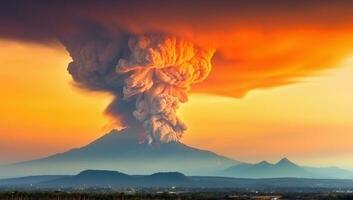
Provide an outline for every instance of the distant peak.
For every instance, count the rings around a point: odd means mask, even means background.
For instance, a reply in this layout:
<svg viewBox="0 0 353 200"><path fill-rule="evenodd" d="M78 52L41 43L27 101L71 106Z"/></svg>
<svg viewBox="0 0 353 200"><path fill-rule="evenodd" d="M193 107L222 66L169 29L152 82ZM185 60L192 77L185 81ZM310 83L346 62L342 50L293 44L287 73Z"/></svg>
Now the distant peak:
<svg viewBox="0 0 353 200"><path fill-rule="evenodd" d="M266 161L262 161L257 164L259 165L272 165L268 162Z"/></svg>
<svg viewBox="0 0 353 200"><path fill-rule="evenodd" d="M99 170L87 169L89 170L85 170L81 172L78 174L76 175L80 176L84 176L97 175L109 175L124 174L122 173L117 171L107 170Z"/></svg>
<svg viewBox="0 0 353 200"><path fill-rule="evenodd" d="M155 175L158 176L156 175L161 176L186 176L182 173L178 172L158 172L151 175Z"/></svg>
<svg viewBox="0 0 353 200"><path fill-rule="evenodd" d="M282 158L279 162L289 162L291 161L287 158L286 157Z"/></svg>
<svg viewBox="0 0 353 200"><path fill-rule="evenodd" d="M188 177L183 174L184 173L176 172L157 172L159 173L155 173L147 177L150 178L162 180L166 180L168 181L173 180L184 181L188 180Z"/></svg>
<svg viewBox="0 0 353 200"><path fill-rule="evenodd" d="M283 158L276 163L278 165L282 165L284 164L289 165L287 164L293 165L297 165L288 159L288 158L285 157Z"/></svg>

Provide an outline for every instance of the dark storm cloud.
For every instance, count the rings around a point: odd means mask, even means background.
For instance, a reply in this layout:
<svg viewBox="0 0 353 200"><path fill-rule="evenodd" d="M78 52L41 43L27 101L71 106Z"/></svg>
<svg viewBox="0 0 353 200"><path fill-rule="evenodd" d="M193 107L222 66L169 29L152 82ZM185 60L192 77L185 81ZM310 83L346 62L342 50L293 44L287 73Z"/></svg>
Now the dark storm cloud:
<svg viewBox="0 0 353 200"><path fill-rule="evenodd" d="M353 5L353 1L342 1L318 0L306 1L302 0L296 1L271 0L267 1L257 0L250 1L240 0L236 1L220 0L194 0L186 1L158 0L140 1L136 0L116 1L94 1L90 0L86 1L76 0L77 1L57 0L48 1L40 0L33 1L19 0L4 0L0 2L0 37L19 39L24 39L40 41L53 40L59 35L73 34L86 28L87 24L98 24L106 28L139 29L152 31L162 25L179 24L187 26L192 26L196 29L222 28L225 25L250 24L266 26L270 25L283 26L291 26L297 24L304 25L327 26L345 26L351 23L347 21L352 19L352 15L351 9Z"/></svg>

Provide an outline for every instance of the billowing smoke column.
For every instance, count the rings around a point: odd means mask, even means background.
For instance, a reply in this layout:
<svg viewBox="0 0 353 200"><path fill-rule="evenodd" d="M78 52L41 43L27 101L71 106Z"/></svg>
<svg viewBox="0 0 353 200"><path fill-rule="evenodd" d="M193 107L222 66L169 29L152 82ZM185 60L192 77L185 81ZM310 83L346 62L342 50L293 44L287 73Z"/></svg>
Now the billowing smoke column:
<svg viewBox="0 0 353 200"><path fill-rule="evenodd" d="M191 84L199 82L206 78L211 69L211 59L214 53L214 49L203 49L186 40L171 36L155 34L156 35L139 35L135 36L121 35L116 40L106 36L92 40L88 38L64 42L74 61L69 64L68 69L74 80L79 86L95 90L105 90L115 94L115 98L106 111L114 116L125 126L141 127L144 133L143 141L149 143L178 141L187 128L185 124L180 120L176 113L180 103L187 102Z"/></svg>

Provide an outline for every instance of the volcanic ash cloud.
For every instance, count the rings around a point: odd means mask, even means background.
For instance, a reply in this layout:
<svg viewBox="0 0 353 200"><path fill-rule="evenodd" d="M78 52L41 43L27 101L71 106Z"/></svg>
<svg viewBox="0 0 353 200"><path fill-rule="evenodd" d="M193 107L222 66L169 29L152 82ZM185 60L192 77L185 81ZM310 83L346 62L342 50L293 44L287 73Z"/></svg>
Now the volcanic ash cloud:
<svg viewBox="0 0 353 200"><path fill-rule="evenodd" d="M70 45L68 49L74 61L69 65L69 70L74 80L82 86L97 90L108 90L116 96L115 99L107 109L107 112L115 116L126 126L135 126L143 128L144 135L143 140L148 143L157 142L166 142L177 141L181 138L187 127L179 118L176 113L180 103L185 103L188 99L188 93L192 84L199 82L205 79L211 70L211 60L214 53L214 49L205 49L197 46L189 41L179 38L171 36L151 35L127 36L127 48L119 47L119 45L104 45L109 46L109 50L95 49L95 45L101 47L100 43L95 42L92 44ZM120 39L118 44L125 44ZM96 57L92 61L92 56ZM97 53L101 55L94 55Z"/></svg>

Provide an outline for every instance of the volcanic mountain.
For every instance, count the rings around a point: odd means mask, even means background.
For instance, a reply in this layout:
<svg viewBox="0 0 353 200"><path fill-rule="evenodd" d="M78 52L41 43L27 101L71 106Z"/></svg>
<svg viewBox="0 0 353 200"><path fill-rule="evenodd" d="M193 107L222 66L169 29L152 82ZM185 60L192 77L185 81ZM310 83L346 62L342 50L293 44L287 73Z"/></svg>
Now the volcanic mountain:
<svg viewBox="0 0 353 200"><path fill-rule="evenodd" d="M143 174L167 171L179 171L186 174L199 175L209 174L234 165L239 164L239 162L216 154L212 152L198 149L190 147L180 142L175 142L154 144L138 143L136 130L132 129L124 129L120 131L113 130L107 134L87 145L80 148L72 149L66 152L40 159L7 165L0 168L0 177L7 177L50 174L74 174L87 169L116 170L131 174Z"/></svg>

